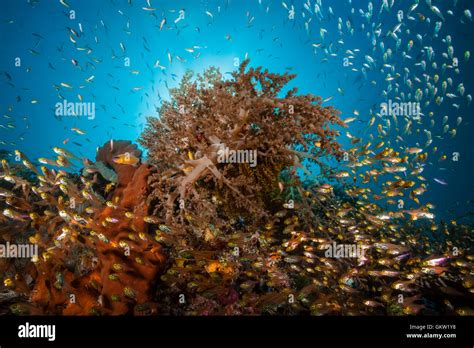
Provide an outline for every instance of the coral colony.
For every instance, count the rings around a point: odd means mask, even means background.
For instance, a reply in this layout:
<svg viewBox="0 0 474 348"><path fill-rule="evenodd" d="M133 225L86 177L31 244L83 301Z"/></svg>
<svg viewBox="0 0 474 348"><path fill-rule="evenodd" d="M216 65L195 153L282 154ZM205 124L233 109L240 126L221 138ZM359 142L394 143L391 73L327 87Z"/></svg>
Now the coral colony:
<svg viewBox="0 0 474 348"><path fill-rule="evenodd" d="M414 163L411 168L391 148L353 142L353 148L344 150L335 138L340 134L335 128L347 127L332 106L322 106L322 98L310 94L301 95L296 88L281 92L294 75L272 73L260 68L251 68L247 60L225 80L218 69L211 68L201 75L186 74L177 88L171 89L171 99L161 106L158 117L150 117L138 142L149 152L146 161L137 145L125 140L111 140L98 149L95 160L83 159L60 147L53 148L57 158L41 158L37 167L19 149L15 153L19 161L3 160L0 185L1 235L4 244L32 245L38 249L32 259L0 258L2 284L0 301L2 314L113 315L127 314L144 315L241 315L274 314L353 315L472 314L473 275L470 230L466 225L435 222L429 205L388 211L374 200L375 191L352 182L356 168L367 167L362 177L367 179L414 170L426 159L420 151L406 151ZM378 180L382 193L391 199L406 190L415 201L425 188L399 176L389 181ZM320 173L303 180L310 166L317 167ZM348 170L343 172L335 166L346 158ZM89 116L94 114L91 109L83 108ZM70 109L64 100L63 111ZM80 170L70 170L72 164Z"/></svg>

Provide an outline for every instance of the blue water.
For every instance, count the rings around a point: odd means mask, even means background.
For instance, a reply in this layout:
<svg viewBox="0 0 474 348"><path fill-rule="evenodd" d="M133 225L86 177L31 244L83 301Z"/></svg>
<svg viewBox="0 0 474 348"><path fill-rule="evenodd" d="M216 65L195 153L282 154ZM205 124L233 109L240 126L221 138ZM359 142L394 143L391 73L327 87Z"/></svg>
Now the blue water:
<svg viewBox="0 0 474 348"><path fill-rule="evenodd" d="M0 147L12 155L14 149L20 149L31 159L42 157L54 158L52 146L62 146L80 156L94 159L96 148L111 139L137 140L144 127L147 116L155 116L162 100L168 98L168 88L176 86L187 69L200 73L209 66L217 66L226 77L247 55L251 60L251 66L263 66L273 72L298 74L288 87L298 87L300 93L313 93L324 98L334 97L324 105L331 105L340 111L343 119L353 116L354 109L361 114L341 134L339 141L346 147L351 146L345 131L366 141L371 134L377 136L376 124L368 129L367 124L371 117L370 110L380 113L380 104L397 95L383 96L388 84L385 79L389 70L381 71L383 61L380 43L393 50L391 63L402 77L398 79L400 86L398 95L411 92L403 82L404 68L409 68L412 81L415 76L424 81L422 68L414 64L428 58L420 53L423 47L433 47L438 69L427 68L426 74L441 76L437 86L441 91L441 82L451 76L454 86L447 89L459 97L452 99L445 97L442 105L438 107L432 99L429 107L423 107L422 124L414 127L412 135L403 134L404 121L396 132L394 124L383 140L402 153L401 147L425 146L426 137L422 129L430 129L434 141L428 148L429 156L423 174L429 191L422 197L422 203L432 202L436 207L435 214L442 219L449 219L474 210L473 195L474 152L471 140L473 132L472 105L467 106L466 95L472 93L474 78L471 63L464 60L464 52L471 49L473 23L463 14L466 9L474 10L470 1L432 1L446 17L437 38L433 34L435 22L440 21L423 0L411 15L415 20L407 20L407 11L414 1L397 0L391 10L379 12L382 1L374 1L373 18L369 21L359 13L359 9L366 13L369 1L322 0L322 18L318 18L311 0L311 13L303 7L304 1L287 2L285 6L296 9L293 20L280 1L257 0L209 1L150 1L154 11L143 10L149 6L145 0L118 1L68 0L69 9L58 1L6 0L1 3L0 20L0 79L1 91ZM63 99L79 103L79 94L84 102L95 103L95 117L55 117L55 105ZM451 68L443 75L440 66L444 62L451 65L452 60L441 57L448 45L442 40L451 35L454 54L459 60L459 75ZM384 35L396 25L398 10L404 11L403 25L397 35L403 42L397 50L395 38ZM441 118L448 114L450 127L458 129L455 137L442 133ZM361 72L367 54L375 60L374 67L363 76ZM357 51L351 67L343 65L347 50ZM371 31L380 24L382 32L373 48ZM415 42L408 59L402 57L410 39ZM462 82L465 87L464 97L459 96L456 87ZM430 128L428 114L434 111L435 126ZM337 25L339 16L343 24L343 35L338 32ZM454 151L460 154L459 162L450 160ZM75 126L87 133L80 135L70 130ZM417 13L421 13L432 22L421 22ZM454 126L457 116L464 118L459 127ZM443 179L448 185L437 184L433 178ZM347 20L355 31L351 35L347 27ZM437 160L444 153L449 158L441 162ZM422 45L416 40L416 34L423 36ZM161 18L166 18L166 23L160 31ZM70 10L74 10L75 18L71 19ZM176 22L182 11L185 17ZM326 30L323 41L320 29ZM157 61L166 69L154 66ZM311 18L307 31L304 24ZM69 84L72 88L63 87L61 83ZM417 87L425 88L426 83L421 83ZM453 103L459 104L459 109L452 107ZM397 134L404 139L397 142ZM434 155L433 146L439 147Z"/></svg>

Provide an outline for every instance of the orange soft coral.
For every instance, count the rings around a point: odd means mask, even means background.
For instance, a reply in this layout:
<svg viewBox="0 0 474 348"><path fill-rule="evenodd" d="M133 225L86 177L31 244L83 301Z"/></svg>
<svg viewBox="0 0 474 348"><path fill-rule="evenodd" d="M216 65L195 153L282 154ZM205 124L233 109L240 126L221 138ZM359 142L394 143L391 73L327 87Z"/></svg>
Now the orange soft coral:
<svg viewBox="0 0 474 348"><path fill-rule="evenodd" d="M148 213L147 196L147 180L152 170L150 166L143 164L137 167L116 167L119 179L119 186L111 193L110 202L114 202L114 207L104 205L96 209L96 213L89 223L90 233L94 238L77 235L76 241L65 248L54 248L49 251L46 259L41 259L37 264L38 273L32 293L32 300L40 309L40 313L72 315L89 315L98 314L115 315L131 313L154 309L153 300L153 287L158 274L162 271L166 258L160 245L148 235L148 226L143 219ZM83 244L83 246L74 269L68 269L67 264L74 261L74 249ZM118 152L127 149L137 152L136 147L127 142L118 142ZM112 153L107 148L99 151L98 158L106 163L109 163L107 154ZM84 267L84 274L77 274L77 262L87 263ZM123 212L129 212L133 218L126 218Z"/></svg>

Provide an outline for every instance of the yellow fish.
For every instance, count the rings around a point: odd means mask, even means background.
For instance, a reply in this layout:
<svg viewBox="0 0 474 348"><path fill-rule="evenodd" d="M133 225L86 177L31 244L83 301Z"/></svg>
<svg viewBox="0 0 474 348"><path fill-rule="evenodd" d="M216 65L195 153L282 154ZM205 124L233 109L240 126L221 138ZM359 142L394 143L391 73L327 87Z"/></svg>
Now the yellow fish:
<svg viewBox="0 0 474 348"><path fill-rule="evenodd" d="M128 165L137 166L140 160L135 156L132 154L127 152L127 153L120 154L113 157L114 164L115 163L119 164Z"/></svg>
<svg viewBox="0 0 474 348"><path fill-rule="evenodd" d="M73 131L77 133L77 134L84 135L86 134L86 132L78 128L74 127L75 128L71 128L71 131Z"/></svg>

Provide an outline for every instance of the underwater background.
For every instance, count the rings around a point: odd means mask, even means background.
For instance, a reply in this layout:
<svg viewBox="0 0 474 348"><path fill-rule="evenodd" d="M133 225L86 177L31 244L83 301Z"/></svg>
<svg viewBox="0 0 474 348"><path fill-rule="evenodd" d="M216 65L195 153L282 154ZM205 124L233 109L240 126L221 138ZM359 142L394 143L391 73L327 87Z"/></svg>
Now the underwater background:
<svg viewBox="0 0 474 348"><path fill-rule="evenodd" d="M471 48L473 23L463 13L470 5L469 1L439 1L435 4L444 12L451 10L435 38L434 30L437 18L423 0L410 16L417 17L412 21L406 19L408 10L416 1L395 1L392 8L379 14L383 1L373 1L374 16L370 21L359 13L359 9L367 11L369 1L324 0L320 15L306 9L303 1L288 2L272 1L163 1L151 4L155 11L146 11L147 1L78 1L64 7L59 1L6 1L2 3L0 39L0 70L11 77L2 76L1 112L3 116L0 132L1 148L10 153L19 147L29 158L47 157L53 146L58 146L66 139L70 139L68 148L82 157L93 158L96 148L112 138L135 140L143 130L146 116L154 116L163 99L169 98L168 88L176 86L187 69L200 72L211 66L217 66L226 77L246 57L251 58L251 66L263 66L273 72L289 72L298 76L289 84L304 93L312 93L323 98L334 97L328 104L341 111L341 119L352 117L354 109L359 112L357 120L348 125L350 134L363 139L369 136L367 125L372 115L380 112L380 104L390 99L383 95L387 89L386 74L379 71L383 62L380 43L394 51L392 61L396 73L404 75L403 68L409 68L411 80L416 76L424 82L423 70L415 64L428 59L422 52L424 47L432 47L440 69L443 62L450 62L441 56L448 46L443 40L450 35L455 56L459 58L459 74L452 72L453 90L462 82L466 90L465 95L470 94L474 76L470 61L465 61L463 54ZM409 135L391 130L384 139L408 147L427 142L423 129L431 130L438 153L425 168L428 190L423 198L435 205L437 218L447 220L473 213L473 190L474 148L471 142L473 127L471 120L472 107L460 96L455 99L446 98L439 107L432 101L429 107L421 106L423 122ZM71 102L79 102L78 95L86 102L94 102L96 108L94 120L83 117L55 117L55 105L64 98ZM395 38L383 35L397 23L398 10L404 11L405 19L401 30L397 35L403 42L397 50ZM458 128L455 138L442 131L441 120L446 114L451 129ZM383 30L374 48L369 28L379 24ZM366 54L375 58L375 66L363 76L362 71ZM343 65L347 51L359 50L349 67ZM402 58L409 40L416 42L410 58ZM434 130L429 127L428 110L433 110L436 123ZM425 10L432 23L421 22L416 14ZM459 162L448 160L454 151L460 153ZM343 33L339 34L337 18L343 18ZM70 131L74 126L87 133L80 135ZM438 185L432 178L440 178L449 185ZM350 139L341 135L340 144L349 144ZM428 68L426 74L433 77L437 71ZM292 4L295 11L294 19L289 19ZM184 19L174 23L180 16L180 10L184 10ZM459 126L454 125L458 116L464 119ZM21 66L15 67L16 57L21 58ZM423 36L423 44L417 42L416 35ZM70 19L70 9L75 10L75 19ZM69 84L74 88L60 87L61 82ZM408 88L401 83L400 91L408 92ZM347 29L346 21L350 22L353 34ZM124 60L128 56L131 66L125 66ZM445 153L448 161L437 161ZM160 31L160 25L164 17L166 22ZM84 80L94 75L90 84ZM76 37L68 28L74 30L80 37ZM397 135L402 136L403 142L396 140ZM185 50L196 46L192 53ZM173 57L171 65L167 54ZM304 24L310 20L307 30Z"/></svg>

